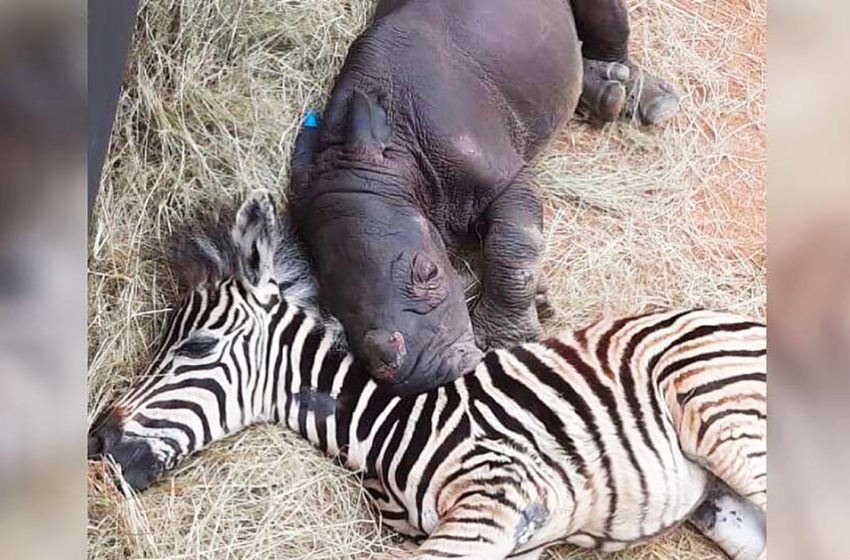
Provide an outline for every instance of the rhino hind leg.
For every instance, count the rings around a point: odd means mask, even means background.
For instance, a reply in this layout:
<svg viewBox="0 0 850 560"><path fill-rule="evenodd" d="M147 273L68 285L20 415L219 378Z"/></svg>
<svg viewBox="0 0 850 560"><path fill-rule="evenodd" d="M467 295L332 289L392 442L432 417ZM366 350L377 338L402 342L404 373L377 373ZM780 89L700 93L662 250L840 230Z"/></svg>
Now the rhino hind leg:
<svg viewBox="0 0 850 560"><path fill-rule="evenodd" d="M543 248L542 223L542 208L535 189L527 180L525 173L521 173L511 186L489 207L483 220L483 263L481 275L481 293L471 312L472 323L477 343L482 349L511 346L523 342L539 340L542 334L537 304L546 301L545 285L541 283L541 260Z"/></svg>
<svg viewBox="0 0 850 560"><path fill-rule="evenodd" d="M659 125L668 120L678 111L680 98L674 87L666 81L642 69L628 57L630 30L628 11L624 0L570 0L584 57L584 73L583 86L579 109L580 114L595 121L609 122L619 118L634 119L644 125Z"/></svg>

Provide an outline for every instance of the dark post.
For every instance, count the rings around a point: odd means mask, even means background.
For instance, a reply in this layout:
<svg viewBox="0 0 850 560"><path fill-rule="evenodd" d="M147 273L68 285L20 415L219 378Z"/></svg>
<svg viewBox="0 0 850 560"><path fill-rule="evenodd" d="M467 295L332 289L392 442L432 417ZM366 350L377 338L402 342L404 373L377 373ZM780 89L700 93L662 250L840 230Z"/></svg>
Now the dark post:
<svg viewBox="0 0 850 560"><path fill-rule="evenodd" d="M128 49L132 39L138 6L138 0L88 0L88 123L89 127L88 140L88 211L90 217L93 208L101 178L101 174L121 87L121 82Z"/></svg>

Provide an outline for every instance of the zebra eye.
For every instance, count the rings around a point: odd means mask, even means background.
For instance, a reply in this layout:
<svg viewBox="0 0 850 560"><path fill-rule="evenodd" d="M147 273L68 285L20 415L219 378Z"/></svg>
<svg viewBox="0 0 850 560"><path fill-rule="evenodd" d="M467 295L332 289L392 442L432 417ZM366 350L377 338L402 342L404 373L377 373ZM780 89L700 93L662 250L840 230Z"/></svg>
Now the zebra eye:
<svg viewBox="0 0 850 560"><path fill-rule="evenodd" d="M196 337L190 339L178 347L174 352L180 355L192 358L201 358L206 356L211 353L217 344L217 339L210 337Z"/></svg>

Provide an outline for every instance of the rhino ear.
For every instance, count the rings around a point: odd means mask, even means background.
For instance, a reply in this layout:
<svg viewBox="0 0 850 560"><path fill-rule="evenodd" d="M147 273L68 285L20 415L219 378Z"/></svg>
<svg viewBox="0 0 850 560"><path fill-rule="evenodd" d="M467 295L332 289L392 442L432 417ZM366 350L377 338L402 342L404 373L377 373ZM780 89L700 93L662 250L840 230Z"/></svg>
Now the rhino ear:
<svg viewBox="0 0 850 560"><path fill-rule="evenodd" d="M311 111L306 115L301 129L296 138L290 164L291 172L291 190L297 194L301 192L306 188L309 176L309 170L319 143L320 133L317 115Z"/></svg>
<svg viewBox="0 0 850 560"><path fill-rule="evenodd" d="M361 151L379 158L390 141L392 132L386 112L382 106L375 100L356 90L352 94L349 107L348 122L348 146L355 150Z"/></svg>
<svg viewBox="0 0 850 560"><path fill-rule="evenodd" d="M277 236L276 211L269 192L264 189L258 189L251 193L238 210L232 232L233 243L237 249L243 276L250 284L256 287L268 284L274 280L273 262Z"/></svg>

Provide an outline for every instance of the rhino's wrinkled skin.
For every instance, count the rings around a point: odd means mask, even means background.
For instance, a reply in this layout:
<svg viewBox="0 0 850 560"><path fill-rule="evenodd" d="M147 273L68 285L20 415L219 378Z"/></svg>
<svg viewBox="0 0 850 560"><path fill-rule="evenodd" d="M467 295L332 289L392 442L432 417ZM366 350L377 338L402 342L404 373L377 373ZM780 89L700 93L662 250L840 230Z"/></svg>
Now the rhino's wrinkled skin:
<svg viewBox="0 0 850 560"><path fill-rule="evenodd" d="M400 395L422 391L474 368L484 347L514 343L539 337L540 327L535 304L540 272L542 212L539 197L529 181L528 164L563 121L575 112L581 96L588 113L603 119L620 115L626 100L628 21L621 0L385 0L379 4L372 25L353 43L319 127L301 130L292 160L291 215L315 262L324 303L343 323L352 352L370 366L373 376L393 385ZM483 259L482 296L469 314L459 279L449 261L446 248L472 241L481 245Z"/></svg>

